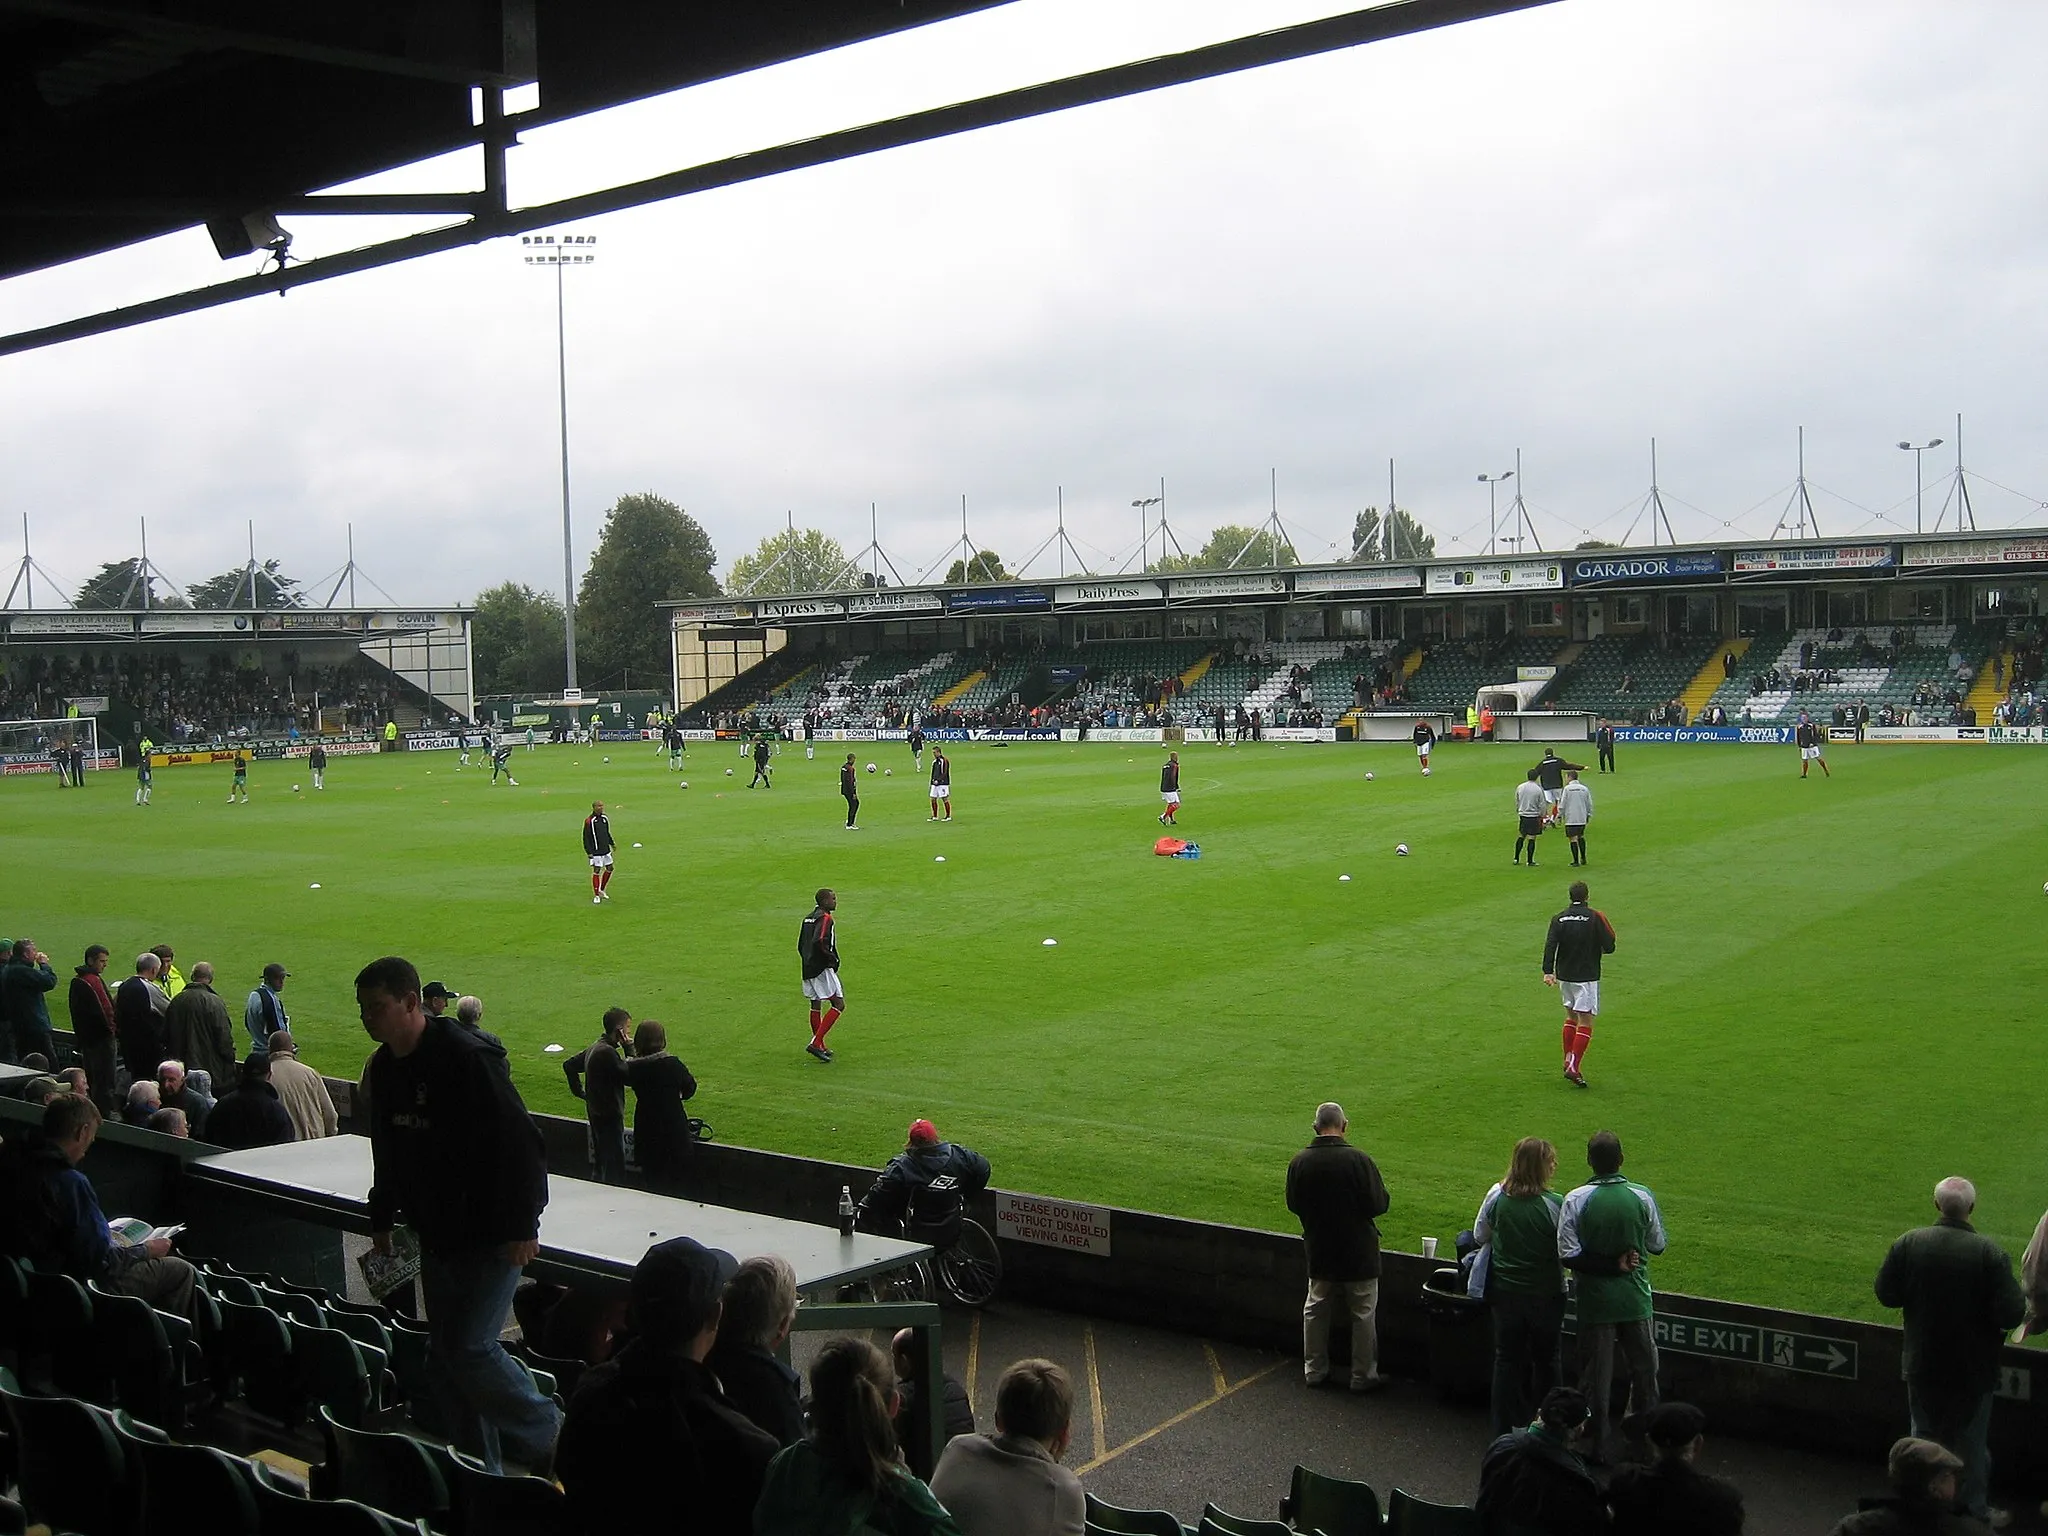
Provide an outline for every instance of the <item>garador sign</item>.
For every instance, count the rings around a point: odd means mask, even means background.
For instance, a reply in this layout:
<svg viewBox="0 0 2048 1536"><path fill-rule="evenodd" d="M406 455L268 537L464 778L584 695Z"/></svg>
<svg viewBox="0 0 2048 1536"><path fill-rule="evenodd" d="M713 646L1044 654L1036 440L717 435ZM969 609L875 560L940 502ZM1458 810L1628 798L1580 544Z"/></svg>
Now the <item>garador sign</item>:
<svg viewBox="0 0 2048 1536"><path fill-rule="evenodd" d="M1607 559L1585 559L1574 562L1571 569L1571 579L1574 585L1581 585L1630 581L1663 581L1717 575L1723 571L1721 555L1710 552L1659 556Z"/></svg>

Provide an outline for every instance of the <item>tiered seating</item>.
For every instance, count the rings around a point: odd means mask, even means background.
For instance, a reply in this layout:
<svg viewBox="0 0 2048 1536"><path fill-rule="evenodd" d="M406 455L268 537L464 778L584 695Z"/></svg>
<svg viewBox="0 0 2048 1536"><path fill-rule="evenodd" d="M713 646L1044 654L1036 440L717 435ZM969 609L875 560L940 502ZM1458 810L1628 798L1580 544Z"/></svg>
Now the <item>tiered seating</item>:
<svg viewBox="0 0 2048 1536"><path fill-rule="evenodd" d="M1546 707L1562 710L1582 710L1612 718L1636 717L1677 697L1720 648L1719 637L1687 638L1661 648L1653 636L1604 635L1593 639L1557 682L1546 700ZM1626 692L1621 687L1625 677L1633 684Z"/></svg>
<svg viewBox="0 0 2048 1536"><path fill-rule="evenodd" d="M1089 676L1070 698L1074 705L1088 709L1138 711L1145 702L1139 689L1123 680L1145 678L1157 680L1178 676L1192 668L1214 648L1203 641L1100 641L1047 658L1052 665L1078 665L1086 668ZM1190 693L1168 703L1178 717L1202 711L1213 711L1214 704L1205 702L1215 691L1205 678Z"/></svg>
<svg viewBox="0 0 2048 1536"><path fill-rule="evenodd" d="M1974 672L1987 663L1995 636L1975 625L1871 625L1852 633L1848 643L1829 644L1826 629L1812 628L1758 638L1734 676L1717 688L1710 702L1724 708L1731 719L1773 721L1795 717L1801 710L1817 715L1860 700L1874 710L1887 703L1902 710L1913 706L1915 690L1928 683L1944 696L1957 682L1953 657L1958 656ZM1774 668L1787 678L1798 671L1834 670L1841 680L1810 689L1772 688L1752 694L1751 678L1768 675ZM1866 660L1854 637L1865 634L1874 646L1888 650L1891 631L1901 629L1905 643L1889 665ZM1801 645L1812 645L1810 664L1800 667Z"/></svg>
<svg viewBox="0 0 2048 1536"><path fill-rule="evenodd" d="M1479 1536L1478 1514L1472 1507L1435 1504L1394 1489L1389 1496L1383 1525L1380 1499L1373 1488L1364 1482L1333 1478L1297 1464L1277 1520L1252 1519L1231 1514L1212 1504L1205 1504L1198 1528L1183 1527L1171 1512L1117 1507L1089 1493L1086 1497L1086 1530L1089 1536L1294 1536L1298 1533L1319 1533L1323 1536Z"/></svg>
<svg viewBox="0 0 2048 1536"><path fill-rule="evenodd" d="M1012 693L1019 691L1030 669L1030 662L1020 658L1005 658L986 670L988 674L957 698L950 701L949 708L968 713L992 709L1004 703Z"/></svg>
<svg viewBox="0 0 2048 1536"><path fill-rule="evenodd" d="M1472 705L1481 687L1515 680L1518 667L1548 665L1562 645L1559 640L1517 636L1488 648L1482 642L1447 640L1434 642L1420 668L1406 681L1409 694L1415 705L1434 710L1446 710L1460 714Z"/></svg>

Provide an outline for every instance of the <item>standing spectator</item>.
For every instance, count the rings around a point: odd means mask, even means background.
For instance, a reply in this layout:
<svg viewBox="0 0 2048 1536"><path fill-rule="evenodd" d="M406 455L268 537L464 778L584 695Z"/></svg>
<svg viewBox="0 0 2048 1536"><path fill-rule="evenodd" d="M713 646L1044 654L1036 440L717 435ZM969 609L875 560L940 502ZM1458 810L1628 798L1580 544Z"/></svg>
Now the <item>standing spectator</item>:
<svg viewBox="0 0 2048 1536"><path fill-rule="evenodd" d="M1614 757L1615 735L1612 725L1603 719L1595 734L1595 738L1598 772L1607 773L1615 771Z"/></svg>
<svg viewBox="0 0 2048 1536"><path fill-rule="evenodd" d="M1666 1236L1652 1192L1622 1176L1623 1150L1618 1136L1603 1130L1588 1140L1587 1160L1594 1177L1564 1197L1558 1239L1561 1262L1579 1276L1578 1339L1581 1389L1589 1401L1592 1422L1589 1434L1596 1460L1610 1456L1610 1405L1616 1347L1621 1350L1631 1381L1631 1400L1636 1413L1646 1413L1658 1404L1658 1360L1653 1328L1653 1295L1646 1259L1666 1251Z"/></svg>
<svg viewBox="0 0 2048 1536"><path fill-rule="evenodd" d="M1028 1358L1010 1366L999 1381L996 1397L996 1435L989 1439L973 1433L950 1441L930 1482L934 1496L950 1511L965 1536L1084 1536L1086 1498L1077 1476L1059 1465L1070 1441L1073 1387L1066 1373L1050 1360Z"/></svg>
<svg viewBox="0 0 2048 1536"><path fill-rule="evenodd" d="M84 963L75 968L68 995L71 1028L84 1066L93 1102L104 1113L111 1109L116 1091L115 1041L115 1004L103 978L111 955L106 946L94 944L84 951Z"/></svg>
<svg viewBox="0 0 2048 1536"><path fill-rule="evenodd" d="M918 1391L928 1369L928 1336L921 1336L916 1328L902 1328L892 1338L891 1359L899 1401L896 1429L905 1462L917 1476L928 1479L935 1466L931 1451L931 1414ZM939 1415L945 1443L977 1431L969 1393L963 1381L942 1369Z"/></svg>
<svg viewBox="0 0 2048 1536"><path fill-rule="evenodd" d="M8 1047L0 1053L0 1058L14 1063L27 1055L41 1055L46 1063L56 1057L46 997L58 980L46 954L36 949L33 939L21 938L15 941L5 964L0 966L0 1011L4 1011Z"/></svg>
<svg viewBox="0 0 2048 1536"><path fill-rule="evenodd" d="M845 826L849 830L857 829L857 817L859 806L858 783L855 754L849 752L840 770L840 792L847 805L847 810Z"/></svg>
<svg viewBox="0 0 2048 1536"><path fill-rule="evenodd" d="M267 1054L252 1053L242 1062L236 1087L220 1098L209 1115L207 1141L231 1150L289 1143L297 1139L293 1123L270 1079L270 1067Z"/></svg>
<svg viewBox="0 0 2048 1536"><path fill-rule="evenodd" d="M141 1245L115 1245L91 1182L77 1169L98 1133L102 1117L91 1101L60 1093L45 1104L40 1130L9 1139L0 1150L0 1249L40 1270L62 1272L83 1283L94 1282L121 1294L138 1296L165 1310L189 1316L196 1276L191 1264L172 1255L169 1239L153 1237Z"/></svg>
<svg viewBox="0 0 2048 1536"><path fill-rule="evenodd" d="M227 1003L214 992L214 966L204 961L194 964L190 979L164 1016L168 1052L185 1063L188 1071L203 1071L216 1081L229 1081L236 1068L235 1045Z"/></svg>
<svg viewBox="0 0 2048 1536"><path fill-rule="evenodd" d="M264 967L261 984L249 994L245 1010L245 1027L251 1039L251 1052L261 1054L267 1051L270 1035L289 1030L289 1019L280 995L290 974L282 964L273 962Z"/></svg>
<svg viewBox="0 0 2048 1536"><path fill-rule="evenodd" d="M501 1038L481 1026L484 1009L483 1000L473 995L465 995L457 999L454 1017L457 1026L474 1035L487 1046L495 1049L498 1068L510 1079L509 1054Z"/></svg>
<svg viewBox="0 0 2048 1536"><path fill-rule="evenodd" d="M166 943L152 946L151 952L158 956L160 963L158 985L165 995L167 1002L175 1000L185 987L186 980L174 964L174 949Z"/></svg>
<svg viewBox="0 0 2048 1536"><path fill-rule="evenodd" d="M1980 1522L1954 1512L1959 1474L1964 1468L1963 1460L1933 1441L1908 1437L1895 1441L1888 1454L1888 1478L1892 1491L1890 1496L1860 1501L1859 1512L1838 1522L1830 1536L1981 1536L1987 1528Z"/></svg>
<svg viewBox="0 0 2048 1536"><path fill-rule="evenodd" d="M191 1134L198 1139L204 1140L208 1114L216 1103L209 1094L202 1093L192 1081L184 1063L175 1058L160 1063L157 1076L158 1098L162 1108L180 1111Z"/></svg>
<svg viewBox="0 0 2048 1536"><path fill-rule="evenodd" d="M430 1018L438 1018L447 1015L451 1005L457 1001L459 994L451 990L441 981L434 980L427 983L421 994L424 1010Z"/></svg>
<svg viewBox="0 0 2048 1536"><path fill-rule="evenodd" d="M1878 1273L1874 1290L1881 1305L1904 1310L1906 1380L1912 1435L1936 1442L1963 1459L1960 1501L1971 1516L2001 1529L2008 1517L1988 1505L1989 1473L1988 1433L2002 1337L2025 1319L2026 1304L2005 1251L1970 1225L1977 1194L1968 1179L1949 1176L1934 1188L1937 1223L1908 1232L1893 1244Z"/></svg>
<svg viewBox="0 0 2048 1536"><path fill-rule="evenodd" d="M157 1004L161 996L154 984L161 962L153 953L145 952L136 957L134 974L122 983L114 998L116 1034L121 1064L130 1078L153 1079L157 1065L169 1054Z"/></svg>
<svg viewBox="0 0 2048 1536"><path fill-rule="evenodd" d="M623 1063L626 1080L635 1093L634 1131L636 1160L656 1189L673 1194L679 1188L693 1138L684 1102L696 1093L697 1081L681 1059L668 1053L665 1027L657 1021L642 1021L634 1032L632 1057Z"/></svg>
<svg viewBox="0 0 2048 1536"><path fill-rule="evenodd" d="M1695 1464L1704 1442L1705 1415L1696 1406L1670 1401L1640 1417L1628 1426L1648 1443L1653 1459L1649 1466L1630 1464L1615 1471L1607 1491L1615 1536L1741 1536L1746 1518L1741 1492L1731 1484L1698 1471Z"/></svg>
<svg viewBox="0 0 2048 1536"><path fill-rule="evenodd" d="M321 1074L298 1060L296 1043L289 1033L280 1032L269 1038L268 1051L271 1084L283 1105L294 1129L294 1140L305 1141L335 1136L339 1129L335 1107Z"/></svg>
<svg viewBox="0 0 2048 1536"><path fill-rule="evenodd" d="M1483 1456L1476 1507L1481 1531L1487 1536L1600 1536L1611 1529L1599 1484L1583 1460L1571 1448L1572 1438L1589 1415L1585 1394L1562 1386L1545 1395L1535 1424L1495 1438Z"/></svg>
<svg viewBox="0 0 2048 1536"><path fill-rule="evenodd" d="M777 1441L747 1418L726 1394L706 1359L722 1330L721 1291L736 1269L732 1255L678 1236L649 1249L636 1267L630 1285L634 1339L614 1358L584 1374L562 1425L555 1467L582 1530L627 1536L663 1536L680 1528L710 1536L747 1536Z"/></svg>
<svg viewBox="0 0 2048 1536"><path fill-rule="evenodd" d="M540 1215L547 1202L547 1175L541 1136L498 1058L477 1035L422 1011L418 970L395 955L374 961L355 978L359 1009L367 1033L380 1045L367 1066L374 1175L369 1200L372 1243L381 1252L389 1252L391 1228L403 1219L420 1237L432 1373L456 1444L501 1471L505 1453L530 1468L548 1466L561 1416L499 1339L521 1271L537 1256Z"/></svg>
<svg viewBox="0 0 2048 1536"><path fill-rule="evenodd" d="M632 1021L628 1010L613 1007L603 1015L600 1039L584 1050L564 1059L564 1070L572 1096L585 1103L594 1168L599 1181L613 1185L625 1183L624 1106L627 1081L624 1055L625 1031Z"/></svg>
<svg viewBox="0 0 2048 1536"><path fill-rule="evenodd" d="M1341 1298L1351 1318L1350 1388L1356 1392L1374 1392L1385 1384L1376 1367L1376 1310L1381 1262L1377 1218L1389 1210L1389 1197L1374 1159L1345 1140L1349 1122L1339 1104L1325 1101L1316 1111L1313 1142L1290 1161L1286 1181L1286 1204L1302 1224L1309 1279L1303 1314L1304 1380L1311 1387L1321 1384L1331 1371L1328 1348L1332 1310Z"/></svg>
<svg viewBox="0 0 2048 1536"><path fill-rule="evenodd" d="M902 1465L893 1422L900 1405L887 1357L865 1338L837 1338L824 1345L811 1369L813 1435L780 1451L771 1463L754 1518L754 1536L856 1536L873 1528L896 1536L962 1536L958 1526L922 1482Z"/></svg>
<svg viewBox="0 0 2048 1536"><path fill-rule="evenodd" d="M779 1356L794 1323L798 1303L795 1271L787 1260L775 1254L745 1259L726 1283L717 1340L706 1361L736 1408L784 1447L804 1437L800 1375Z"/></svg>
<svg viewBox="0 0 2048 1536"><path fill-rule="evenodd" d="M1559 1257L1558 1228L1562 1199L1548 1188L1557 1166L1556 1150L1548 1141L1532 1137L1517 1142L1506 1177L1489 1190L1474 1221L1474 1236L1488 1248L1485 1294L1492 1315L1495 1351L1491 1404L1493 1430L1497 1436L1527 1424L1534 1407L1557 1385L1561 1374L1561 1337L1565 1303L1562 1264Z"/></svg>

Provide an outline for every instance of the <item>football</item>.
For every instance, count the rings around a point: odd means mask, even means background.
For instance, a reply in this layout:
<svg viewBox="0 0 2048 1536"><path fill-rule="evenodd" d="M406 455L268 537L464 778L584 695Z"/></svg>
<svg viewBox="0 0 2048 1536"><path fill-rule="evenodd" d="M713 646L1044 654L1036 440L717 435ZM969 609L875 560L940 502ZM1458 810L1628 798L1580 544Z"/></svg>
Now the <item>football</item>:
<svg viewBox="0 0 2048 1536"><path fill-rule="evenodd" d="M292 787L292 793L300 793L300 785L294 784Z"/></svg>
<svg viewBox="0 0 2048 1536"><path fill-rule="evenodd" d="M690 787L688 781L679 781L679 788L686 790Z"/></svg>
<svg viewBox="0 0 2048 1536"><path fill-rule="evenodd" d="M1364 777L1369 782L1374 781L1375 775L1372 771L1367 771Z"/></svg>
<svg viewBox="0 0 2048 1536"><path fill-rule="evenodd" d="M1407 857L1410 852L1408 845L1402 843L1397 845L1395 851L1398 856Z"/></svg>
<svg viewBox="0 0 2048 1536"><path fill-rule="evenodd" d="M608 764L610 760L608 756L604 756L602 759L602 763Z"/></svg>
<svg viewBox="0 0 2048 1536"><path fill-rule="evenodd" d="M884 769L884 776L893 776L893 769Z"/></svg>
<svg viewBox="0 0 2048 1536"><path fill-rule="evenodd" d="M1429 767L1425 766L1421 771L1423 776L1426 777L1430 776L1432 771Z"/></svg>
<svg viewBox="0 0 2048 1536"><path fill-rule="evenodd" d="M731 767L725 770L725 776L732 777L734 771Z"/></svg>
<svg viewBox="0 0 2048 1536"><path fill-rule="evenodd" d="M865 771L869 774L874 774L877 770L877 765L872 762L865 765Z"/></svg>

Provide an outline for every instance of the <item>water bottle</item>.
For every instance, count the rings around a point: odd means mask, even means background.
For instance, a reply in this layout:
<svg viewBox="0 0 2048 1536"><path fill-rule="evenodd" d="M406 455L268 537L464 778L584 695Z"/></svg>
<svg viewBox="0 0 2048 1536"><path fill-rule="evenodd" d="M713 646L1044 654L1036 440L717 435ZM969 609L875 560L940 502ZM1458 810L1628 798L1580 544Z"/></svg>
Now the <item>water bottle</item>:
<svg viewBox="0 0 2048 1536"><path fill-rule="evenodd" d="M842 1237L850 1238L854 1232L855 1208L850 1192L850 1186L842 1186L837 1208L839 1230Z"/></svg>

